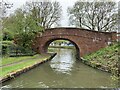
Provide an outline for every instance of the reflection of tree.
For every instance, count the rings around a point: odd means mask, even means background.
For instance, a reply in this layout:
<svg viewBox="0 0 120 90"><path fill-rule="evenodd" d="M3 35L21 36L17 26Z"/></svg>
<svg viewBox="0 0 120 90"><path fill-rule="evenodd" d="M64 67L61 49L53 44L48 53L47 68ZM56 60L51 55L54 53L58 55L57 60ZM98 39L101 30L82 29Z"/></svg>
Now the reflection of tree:
<svg viewBox="0 0 120 90"><path fill-rule="evenodd" d="M57 53L59 59L60 57L60 50L62 49L58 48Z"/></svg>

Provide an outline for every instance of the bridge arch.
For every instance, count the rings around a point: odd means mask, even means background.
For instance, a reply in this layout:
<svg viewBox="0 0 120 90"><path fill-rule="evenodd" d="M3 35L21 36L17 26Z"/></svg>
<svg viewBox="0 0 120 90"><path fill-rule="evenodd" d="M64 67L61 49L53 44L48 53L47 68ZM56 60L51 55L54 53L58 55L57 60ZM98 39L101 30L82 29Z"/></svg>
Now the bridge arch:
<svg viewBox="0 0 120 90"><path fill-rule="evenodd" d="M109 42L117 41L116 40L116 33L108 32L104 32L92 31L87 29L73 28L67 28L61 27L63 28L54 28L46 29L46 30L42 35L42 36L38 34L35 39L33 43L33 50L39 53L46 53L47 51L48 46L52 41L60 39L67 40L73 43L78 51L79 52L79 56L81 57L87 54L89 54L98 50L107 46Z"/></svg>
<svg viewBox="0 0 120 90"><path fill-rule="evenodd" d="M80 57L80 48L76 42L70 39L66 38L53 38L47 41L46 42L43 48L46 53L48 50L49 45L54 41L57 40L66 40L71 42L74 46L76 50L76 58L79 59Z"/></svg>

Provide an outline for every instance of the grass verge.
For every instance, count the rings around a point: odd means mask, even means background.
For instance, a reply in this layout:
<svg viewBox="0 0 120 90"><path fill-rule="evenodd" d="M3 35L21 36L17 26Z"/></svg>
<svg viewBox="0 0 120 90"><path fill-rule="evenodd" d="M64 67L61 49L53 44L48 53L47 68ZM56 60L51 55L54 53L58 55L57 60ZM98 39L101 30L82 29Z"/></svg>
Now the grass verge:
<svg viewBox="0 0 120 90"><path fill-rule="evenodd" d="M115 44L108 46L105 48L101 49L98 51L94 53L87 55L83 57L83 62L95 68L96 68L106 71L111 72L113 76L115 76L120 77L119 64L120 60L118 59L119 55L118 52L118 48L120 48L119 44Z"/></svg>
<svg viewBox="0 0 120 90"><path fill-rule="evenodd" d="M21 63L16 63L16 61L16 57L10 57L10 61L8 57L3 59L6 60L2 62L5 64L8 64L12 62L13 63L14 63L16 64L9 65L4 67L0 67L2 68L2 73L0 73L0 77L2 78L10 74L11 73L18 71L16 70L21 70L25 68L35 64L39 62L43 61L49 58L50 58L51 55L47 54L43 55L39 55L31 56L17 57L17 62L18 61L22 60L23 59L25 60L20 62Z"/></svg>
<svg viewBox="0 0 120 90"><path fill-rule="evenodd" d="M24 56L20 57L22 56L18 57L3 57L2 60L2 65L5 65L17 62L24 60L35 58L35 57L39 55L34 55L36 56Z"/></svg>

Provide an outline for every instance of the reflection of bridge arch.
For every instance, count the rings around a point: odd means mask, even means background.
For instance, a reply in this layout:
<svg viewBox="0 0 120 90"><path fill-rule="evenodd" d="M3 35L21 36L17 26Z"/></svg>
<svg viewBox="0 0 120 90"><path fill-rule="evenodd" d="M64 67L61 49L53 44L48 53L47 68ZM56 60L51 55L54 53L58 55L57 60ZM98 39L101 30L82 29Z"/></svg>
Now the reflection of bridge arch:
<svg viewBox="0 0 120 90"><path fill-rule="evenodd" d="M46 53L47 51L47 49L50 43L55 40L61 40L59 39L66 40L67 40L73 43L77 49L79 53L80 56L84 56L83 55L91 53L107 46L108 44L108 42L113 42L111 41L116 40L116 33L100 32L87 30L87 29L71 28L49 28L51 29L46 29L46 30L43 34L42 36L37 36L34 42L33 47L34 50L39 53Z"/></svg>

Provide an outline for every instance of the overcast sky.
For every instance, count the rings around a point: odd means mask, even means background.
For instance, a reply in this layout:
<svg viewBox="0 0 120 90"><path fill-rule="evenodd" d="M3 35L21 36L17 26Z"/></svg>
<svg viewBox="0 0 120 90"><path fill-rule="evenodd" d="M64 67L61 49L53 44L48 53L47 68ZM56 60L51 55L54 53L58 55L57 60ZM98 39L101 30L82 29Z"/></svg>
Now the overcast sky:
<svg viewBox="0 0 120 90"><path fill-rule="evenodd" d="M62 15L61 22L61 26L65 27L69 25L68 20L67 8L71 6L77 1L79 0L45 0L47 1L56 1L60 2L60 4L62 7ZM46 1L44 0L3 0L4 1L9 3L13 3L13 7L9 10L8 9L8 13L13 13L15 9L19 8L23 5L24 5L26 1L40 1L38 2L42 1ZM113 1L119 2L120 0L113 0ZM90 0L82 0L85 1L92 1ZM108 0L108 1L112 1L112 0ZM1 0L0 1L3 1Z"/></svg>

